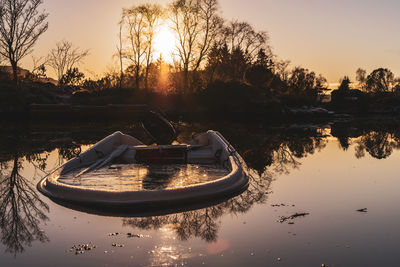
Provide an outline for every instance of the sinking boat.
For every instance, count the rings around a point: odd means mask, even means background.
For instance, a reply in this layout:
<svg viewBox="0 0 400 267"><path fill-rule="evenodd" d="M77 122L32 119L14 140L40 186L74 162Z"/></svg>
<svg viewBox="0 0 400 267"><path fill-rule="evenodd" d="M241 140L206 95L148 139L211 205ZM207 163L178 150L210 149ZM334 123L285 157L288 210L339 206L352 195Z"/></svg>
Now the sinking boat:
<svg viewBox="0 0 400 267"><path fill-rule="evenodd" d="M134 137L117 132L104 139L77 157L69 161L41 180L37 186L39 191L56 202L69 203L94 207L131 207L137 205L141 206L147 204L151 206L158 205L171 207L171 204L194 203L201 201L210 201L227 198L244 191L248 186L248 176L246 164L238 153L220 133L215 131L209 131L193 137L189 144L167 145L155 145L147 146Z"/></svg>

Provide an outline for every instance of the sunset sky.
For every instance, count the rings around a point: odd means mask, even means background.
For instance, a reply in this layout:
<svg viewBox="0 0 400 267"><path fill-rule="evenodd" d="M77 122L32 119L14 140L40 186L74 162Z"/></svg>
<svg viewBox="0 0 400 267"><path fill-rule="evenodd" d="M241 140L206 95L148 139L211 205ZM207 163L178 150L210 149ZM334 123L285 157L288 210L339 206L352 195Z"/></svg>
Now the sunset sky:
<svg viewBox="0 0 400 267"><path fill-rule="evenodd" d="M400 23L399 15L400 7L400 1L395 0L253 0L219 0L223 16L227 19L237 19L247 21L254 25L258 30L264 30L269 33L274 53L283 59L288 59L292 61L292 66L301 65L324 75L330 83L336 83L342 76L347 75L353 77L357 68L362 67L370 71L378 67L386 67L391 69L396 75L400 77L400 37L399 33ZM112 56L116 50L118 28L117 24L123 7L127 7L149 1L119 0L44 0L44 7L49 14L49 29L42 37L38 43L34 52L34 56L45 56L58 40L67 39L83 49L90 49L90 56L81 68L84 72L96 74L100 76L113 65ZM23 67L29 67L32 60L28 56L23 63ZM170 1L153 1L164 5Z"/></svg>

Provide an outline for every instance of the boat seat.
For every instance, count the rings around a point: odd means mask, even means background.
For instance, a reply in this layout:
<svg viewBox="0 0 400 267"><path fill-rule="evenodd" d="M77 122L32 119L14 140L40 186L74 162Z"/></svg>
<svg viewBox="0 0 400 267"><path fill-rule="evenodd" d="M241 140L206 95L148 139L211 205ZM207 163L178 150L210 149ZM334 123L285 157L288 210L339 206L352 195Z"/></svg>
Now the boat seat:
<svg viewBox="0 0 400 267"><path fill-rule="evenodd" d="M209 146L190 146L189 149L187 156L187 162L193 164L210 164L218 162L214 152L212 146L207 145Z"/></svg>
<svg viewBox="0 0 400 267"><path fill-rule="evenodd" d="M136 153L135 157L136 163L147 164L186 164L187 160L188 146L186 145L166 145L164 146L135 146L134 149Z"/></svg>

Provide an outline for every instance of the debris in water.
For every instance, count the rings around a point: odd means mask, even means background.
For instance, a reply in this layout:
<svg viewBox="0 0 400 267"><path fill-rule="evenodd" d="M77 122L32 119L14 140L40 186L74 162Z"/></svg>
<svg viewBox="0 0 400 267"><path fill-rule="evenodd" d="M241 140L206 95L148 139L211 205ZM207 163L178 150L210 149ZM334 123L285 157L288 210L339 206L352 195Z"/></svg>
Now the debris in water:
<svg viewBox="0 0 400 267"><path fill-rule="evenodd" d="M299 217L304 217L308 215L310 215L310 213L296 213L292 215L287 217L285 216L281 216L278 221L279 223L283 223L289 220L293 220Z"/></svg>
<svg viewBox="0 0 400 267"><path fill-rule="evenodd" d="M108 236L117 236L120 234L117 232L113 233L109 233Z"/></svg>
<svg viewBox="0 0 400 267"><path fill-rule="evenodd" d="M121 248L125 246L122 244L113 243L112 246L115 247L120 247Z"/></svg>
<svg viewBox="0 0 400 267"><path fill-rule="evenodd" d="M271 207L295 207L295 205L293 204L289 204L281 203L279 204L272 204Z"/></svg>
<svg viewBox="0 0 400 267"><path fill-rule="evenodd" d="M367 208L363 208L355 211L365 213L369 212L368 211L368 209Z"/></svg>
<svg viewBox="0 0 400 267"><path fill-rule="evenodd" d="M92 245L90 242L89 244L85 244L73 245L69 251L71 252L75 252L75 255L84 254L85 251L89 251L96 248L96 245Z"/></svg>
<svg viewBox="0 0 400 267"><path fill-rule="evenodd" d="M138 238L142 238L145 236L141 234L137 234L127 233L127 237L130 238L135 238L133 237Z"/></svg>

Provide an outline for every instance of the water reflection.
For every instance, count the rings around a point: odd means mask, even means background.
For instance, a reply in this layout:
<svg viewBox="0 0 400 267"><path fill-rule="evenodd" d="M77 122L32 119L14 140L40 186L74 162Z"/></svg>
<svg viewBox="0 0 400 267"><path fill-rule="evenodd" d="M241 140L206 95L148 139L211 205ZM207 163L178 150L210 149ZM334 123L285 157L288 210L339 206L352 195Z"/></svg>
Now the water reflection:
<svg viewBox="0 0 400 267"><path fill-rule="evenodd" d="M70 125L66 127L62 125L39 125L36 129L35 125L20 124L1 125L0 130L0 153L0 219L1 241L5 247L6 252L16 255L24 252L27 246L31 246L34 241L45 242L50 241L45 233L39 226L48 220L49 206L41 199L34 183L41 177L56 166L48 166L51 152L58 151L58 166L65 161L77 156L81 151L81 145L93 144L111 132L122 129L129 133L135 133L136 125L112 126L103 125L98 128L87 125ZM34 170L26 178L22 173L25 167Z"/></svg>
<svg viewBox="0 0 400 267"><path fill-rule="evenodd" d="M357 125L337 124L332 126L332 135L338 138L341 148L347 151L351 144L355 143L355 157L359 159L365 157L366 153L367 153L374 158L379 159L385 159L391 156L394 150L400 149L400 130L397 124L382 125L376 124L366 124Z"/></svg>
<svg viewBox="0 0 400 267"><path fill-rule="evenodd" d="M221 226L220 218L226 214L236 215L247 212L253 205L265 203L268 198L270 185L274 178L283 173L289 173L289 171L300 166L299 159L314 153L318 150L321 150L328 144L322 129L312 129L293 129L283 133L281 129L276 132L269 129L265 131L250 133L244 130L241 135L231 136L230 140L238 149L251 169L248 190L238 196L228 200L223 203L202 209L167 215L138 218L128 218L123 220L123 225L144 230L155 230L166 227L172 232L181 240L187 240L194 237L200 238L208 242L213 242L218 240L218 232ZM281 130L280 134L276 133ZM187 135L184 131L182 134Z"/></svg>
<svg viewBox="0 0 400 267"><path fill-rule="evenodd" d="M235 215L247 212L253 205L265 203L268 197L271 181L278 176L300 166L300 159L326 147L327 140L323 130L317 127L305 128L294 127L290 128L278 128L274 129L261 127L256 129L243 127L237 127L237 132L213 126L206 126L202 129L194 125L181 126L179 139L183 142L195 132L202 132L212 128L222 131L243 156L251 170L251 175L248 190L240 195L230 199L216 200L194 206L184 205L166 210L150 212L144 215L143 210L129 210L128 214L119 212L114 214L104 209L100 210L94 208L78 207L65 203L58 203L71 208L90 213L118 216L128 216L133 217L124 219L122 225L142 229L154 229L167 228L181 240L186 240L194 237L198 237L208 242L216 241L221 224L220 220L222 216L229 214ZM79 138L63 135L61 139L57 134L54 138L41 143L42 153L31 154L26 158L39 168L43 169L47 167L49 151L58 149L59 157L65 159L71 158L80 152L80 147L76 146L73 142L84 145L88 144L86 136ZM36 140L44 140L45 138L36 133ZM162 214L162 216L151 216L154 214Z"/></svg>
<svg viewBox="0 0 400 267"><path fill-rule="evenodd" d="M393 153L393 149L400 149L400 144L399 140L395 138L395 137L392 133L382 132L377 132L373 131L365 135L358 141L357 140L356 152L355 156L358 158L361 158L365 156L365 152L369 153L373 157L379 159L384 159L389 157Z"/></svg>
<svg viewBox="0 0 400 267"><path fill-rule="evenodd" d="M188 140L193 134L210 129L219 130L236 147L251 169L250 185L247 191L231 199L200 205L196 209L183 207L155 214L132 214L121 221L125 227L146 230L164 230L183 241L195 237L211 242L218 240L218 234L221 227L221 217L230 214L234 215L245 213L254 205L264 203L268 200L271 182L282 174L287 174L294 169L301 167L301 159L324 149L331 138L338 138L342 150L347 150L354 145L356 158L361 158L369 155L378 159L384 159L390 157L394 150L400 149L400 129L398 125L370 125L350 123L336 123L328 127L309 126L269 127L246 125L225 125L181 124L179 128L180 133L178 140L183 142ZM41 231L38 225L47 219L48 206L40 200L32 184L33 178L27 179L20 174L23 156L37 170L49 169L49 156L51 151L58 150L60 162L73 158L81 152L81 145L92 144L121 127L117 126L107 131L96 131L94 126L92 132L82 132L76 129L72 132L46 131L27 132L17 148L8 142L0 143L1 209L1 240L9 252L20 253L35 240L47 241L45 234ZM97 211L89 210L79 207L71 207L85 212L101 214ZM131 129L125 132L142 138L140 134Z"/></svg>
<svg viewBox="0 0 400 267"><path fill-rule="evenodd" d="M15 155L10 167L5 163L0 163L0 217L1 239L2 243L6 246L6 252L15 254L24 252L24 246L31 246L33 241L38 240L44 242L48 241L46 234L39 227L40 223L48 220L46 214L49 210L48 205L40 199L38 194L33 184L27 179L20 174L22 167L22 160L16 155ZM47 157L38 159L39 165L44 166Z"/></svg>
<svg viewBox="0 0 400 267"><path fill-rule="evenodd" d="M81 146L73 142L71 142L71 145L67 144L63 145L58 148L58 152L61 159L66 160L70 160L78 156L82 151Z"/></svg>
<svg viewBox="0 0 400 267"><path fill-rule="evenodd" d="M268 191L271 181L270 172L266 172L262 175L252 174L250 180L250 185L247 191L236 197L228 200L223 203L213 206L197 210L190 211L162 216L155 216L139 218L128 218L123 220L123 225L146 230L156 230L160 228L166 227L171 231L175 233L180 240L187 240L193 237L198 237L209 242L216 241L218 237L218 232L221 222L218 220L224 215L229 214L236 215L247 212L255 203L264 203L268 195Z"/></svg>
<svg viewBox="0 0 400 267"><path fill-rule="evenodd" d="M299 159L303 158L318 151L324 149L328 141L324 128L312 127L295 127L265 128L262 127L254 129L248 129L239 135L232 136L227 138L235 144L250 168L256 171L259 175L263 174L266 170L272 171L277 174L289 173L291 169L297 169L300 165Z"/></svg>

